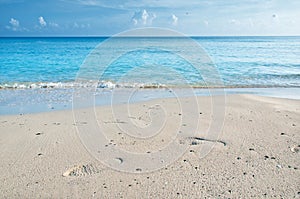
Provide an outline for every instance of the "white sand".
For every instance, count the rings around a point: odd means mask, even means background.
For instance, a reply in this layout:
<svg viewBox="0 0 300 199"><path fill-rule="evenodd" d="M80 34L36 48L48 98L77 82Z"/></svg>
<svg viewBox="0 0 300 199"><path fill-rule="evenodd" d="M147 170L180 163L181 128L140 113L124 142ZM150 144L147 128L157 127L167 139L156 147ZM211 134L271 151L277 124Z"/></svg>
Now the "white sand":
<svg viewBox="0 0 300 199"><path fill-rule="evenodd" d="M210 108L211 106L209 97L199 97L200 121L197 129L192 128L195 120L191 113L197 109L190 102L191 98L182 99L188 106L183 113L175 99L166 99L134 104L130 106L131 114L124 114L125 105L115 106L113 116L109 107L101 107L96 110L97 118L102 129L110 141L109 145L122 148L128 151L146 153L156 151L172 140L173 133L178 131L178 125L182 125L185 132L196 131L196 137L202 139L186 138L176 138L178 143L188 143L189 149L177 161L156 171L145 173L132 173L116 171L104 165L88 152L89 148L83 145L76 128L84 125L89 126L89 122L94 115L84 116L85 120L79 121L75 124L72 111L61 111L46 113L11 116L0 116L0 183L0 198L129 198L272 198L300 198L300 154L299 150L300 138L300 100L279 99L246 95L233 95L227 97L224 125L219 137L215 138L205 134L212 119ZM158 126L163 126L161 133L147 139L136 139L124 134L128 131L140 133L129 126L129 121L145 128L150 128L143 133L160 132ZM211 152L203 158L199 158L203 146L214 146ZM116 164L125 164L127 159L116 159ZM79 110L79 114L90 113L85 110ZM165 109L160 109L157 104Z"/></svg>

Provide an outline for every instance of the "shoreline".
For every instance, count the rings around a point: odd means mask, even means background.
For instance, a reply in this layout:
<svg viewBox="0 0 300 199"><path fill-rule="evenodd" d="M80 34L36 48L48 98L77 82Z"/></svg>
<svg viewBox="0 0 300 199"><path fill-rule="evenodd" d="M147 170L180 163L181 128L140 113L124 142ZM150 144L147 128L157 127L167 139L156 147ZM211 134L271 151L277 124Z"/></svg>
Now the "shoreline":
<svg viewBox="0 0 300 199"><path fill-rule="evenodd" d="M139 89L141 88L101 89L97 89L93 94L95 97L95 106L111 105L112 95L114 98L114 104L131 103L142 102L156 99L180 97L201 96L211 96L210 89L218 95L219 94L231 95L238 94L248 94L279 98L293 99L300 100L300 88L287 88L278 87L274 88L229 88L221 89L209 88L194 88L190 89L184 88L147 88ZM0 95L2 99L0 102L0 115L8 115L25 114L45 112L50 112L58 110L71 110L73 106L72 102L74 89L64 88L57 89L52 88L50 89L27 89L23 90L19 89L4 90L0 90ZM130 96L130 92L134 92L134 96ZM127 95L131 99L124 99ZM82 107L86 107L83 102Z"/></svg>
<svg viewBox="0 0 300 199"><path fill-rule="evenodd" d="M76 80L78 81L54 82L22 82L0 83L0 90L17 90L40 89L76 89L80 88L99 89L112 89L116 88L123 89L129 88L144 89L161 89L176 88L185 89L189 88L196 89L223 89L246 88L251 88L249 89L256 88L300 88L300 86L298 85L267 84L266 85L262 84L253 84L249 85L245 84L241 84L225 85L221 84L218 86L208 86L205 84L197 84L183 85L179 84L171 85L156 83L137 83L127 82L117 83L113 81L108 80L98 81L84 81Z"/></svg>
<svg viewBox="0 0 300 199"><path fill-rule="evenodd" d="M299 197L300 141L300 100L293 100L247 95L227 95L226 100L225 115L222 129L214 134L207 134L212 118L210 97L204 96L198 96L199 103L197 108L192 104L193 98L189 97L179 99L185 108L180 108L178 100L171 98L158 99L126 105L120 104L115 106L114 112L110 111L111 106L104 106L96 107L95 112L90 109L84 109L76 110L81 117L74 121L72 110L65 110L32 114L4 116L0 114L0 156L2 161L0 168L3 172L0 179L4 183L0 188L0 192L3 198L28 197L72 197L87 198L91 197L102 198L134 198L137 193L140 197L161 198L169 197L176 198L202 198L207 197L220 198L279 197L290 198ZM103 162L106 158L98 159L97 153L93 154L93 148L88 147L88 143L76 129L83 130L91 125L91 119L96 115L99 122L99 127L106 135L108 148L119 148L136 153L154 154L165 146L169 142L173 140L181 144L188 144L188 149L173 162L151 172L144 172L147 167L131 172L123 172L118 170L116 166L127 163L129 158L108 153L104 157L118 157L115 165L108 166ZM131 137L128 133L136 129L132 124L142 127L144 133L150 132L160 126L162 120L166 121L159 133L146 139ZM193 124L196 120L193 111L200 117L199 124L195 130ZM200 158L203 151L207 147L212 148L204 157ZM123 112L130 107L130 114ZM189 136L190 132L194 132L193 136ZM97 141L99 137L91 137ZM177 135L179 128L182 133ZM133 166L139 164L133 162Z"/></svg>

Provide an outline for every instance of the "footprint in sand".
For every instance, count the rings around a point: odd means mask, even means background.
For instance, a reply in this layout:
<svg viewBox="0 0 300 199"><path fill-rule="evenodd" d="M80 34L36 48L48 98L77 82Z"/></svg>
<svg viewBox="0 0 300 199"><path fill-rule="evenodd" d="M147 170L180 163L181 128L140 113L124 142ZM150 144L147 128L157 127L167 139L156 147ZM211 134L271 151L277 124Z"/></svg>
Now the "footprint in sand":
<svg viewBox="0 0 300 199"><path fill-rule="evenodd" d="M65 177L72 176L78 177L81 176L85 176L95 174L100 172L100 170L98 168L91 164L87 164L85 165L77 165L69 169L63 173L64 178Z"/></svg>

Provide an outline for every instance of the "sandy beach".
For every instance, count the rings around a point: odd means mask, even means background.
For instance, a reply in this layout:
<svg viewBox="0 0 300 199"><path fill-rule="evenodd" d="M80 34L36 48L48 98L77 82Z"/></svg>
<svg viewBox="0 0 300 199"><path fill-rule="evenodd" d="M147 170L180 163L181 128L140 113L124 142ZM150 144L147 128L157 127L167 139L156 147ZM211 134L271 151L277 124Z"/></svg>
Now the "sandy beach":
<svg viewBox="0 0 300 199"><path fill-rule="evenodd" d="M0 0L0 199L62 198L137 199L236 199L259 198L300 199L300 0L281 1L277 0L230 0L192 0L188 1L176 0L137 1L131 0L54 0L48 1Z"/></svg>
<svg viewBox="0 0 300 199"><path fill-rule="evenodd" d="M209 97L198 97L199 104L199 124L193 137L175 137L175 141L187 143L190 147L174 162L154 171L146 172L138 169L136 173L119 171L104 164L92 155L82 141L76 127L89 125L89 119L74 122L73 111L57 111L45 113L18 115L0 116L0 139L1 175L0 198L7 198L252 198L300 198L300 192L300 100L294 100L264 97L249 95L230 95L226 97L225 118L222 130L216 139L212 139L205 132L209 127L211 118ZM127 126L126 116L113 114L109 111L110 107L97 107L95 112L100 126L110 141L108 145L125 149L133 152L150 153L165 145L172 136L172 132L176 130L175 124L183 125L189 131L193 118L189 117L189 109L181 113L177 106L177 99L162 99L152 101L137 103L129 105L131 110L130 121L141 126L146 126L152 122L151 128L156 128L155 122L160 123L161 110L165 111L165 121L162 133L145 140L135 140L134 137L126 136L125 132L133 129ZM212 147L211 151L201 159L202 149L206 146ZM192 106L191 98L184 98L183 101ZM115 106L115 111L122 110L126 105ZM154 109L157 103L165 109ZM122 164L126 159L119 158L118 164ZM187 116L185 122L179 119ZM151 109L151 114L144 114ZM87 110L76 110L83 113ZM196 107L190 107L191 111Z"/></svg>

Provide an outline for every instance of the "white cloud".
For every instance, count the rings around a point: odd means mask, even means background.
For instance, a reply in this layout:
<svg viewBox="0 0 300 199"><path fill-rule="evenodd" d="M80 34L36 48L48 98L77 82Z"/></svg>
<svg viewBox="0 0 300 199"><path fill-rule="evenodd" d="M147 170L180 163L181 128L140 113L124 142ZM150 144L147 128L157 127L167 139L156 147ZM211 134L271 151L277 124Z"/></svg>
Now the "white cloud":
<svg viewBox="0 0 300 199"><path fill-rule="evenodd" d="M5 26L5 28L9 30L16 31L25 32L23 31L27 32L29 31L28 29L21 26L19 21L17 19L11 18L9 22L10 25Z"/></svg>
<svg viewBox="0 0 300 199"><path fill-rule="evenodd" d="M176 15L172 14L172 18L173 22L172 20L172 25L177 26L178 22L178 17Z"/></svg>
<svg viewBox="0 0 300 199"><path fill-rule="evenodd" d="M12 26L17 28L18 26L19 28L19 21L13 18L11 18L9 22Z"/></svg>
<svg viewBox="0 0 300 199"><path fill-rule="evenodd" d="M47 23L41 15L38 19L39 20L39 24L43 27L44 27L48 24Z"/></svg>
<svg viewBox="0 0 300 199"><path fill-rule="evenodd" d="M145 9L139 12L135 12L132 18L132 21L134 25L139 25L139 24L144 26L149 25L151 25L153 20L157 17L156 16L154 13L150 13L146 10Z"/></svg>
<svg viewBox="0 0 300 199"><path fill-rule="evenodd" d="M7 29L15 31L19 31L20 29L20 25L19 21L13 18L11 18L9 22L10 25L5 27L7 28Z"/></svg>
<svg viewBox="0 0 300 199"><path fill-rule="evenodd" d="M142 21L145 26L147 22L147 20L149 16L148 12L145 10L143 10L141 18L142 18Z"/></svg>

